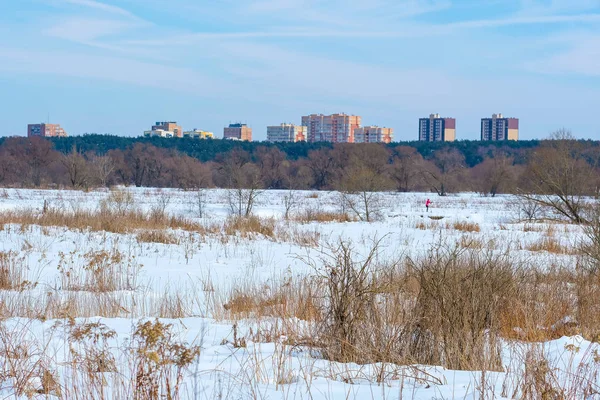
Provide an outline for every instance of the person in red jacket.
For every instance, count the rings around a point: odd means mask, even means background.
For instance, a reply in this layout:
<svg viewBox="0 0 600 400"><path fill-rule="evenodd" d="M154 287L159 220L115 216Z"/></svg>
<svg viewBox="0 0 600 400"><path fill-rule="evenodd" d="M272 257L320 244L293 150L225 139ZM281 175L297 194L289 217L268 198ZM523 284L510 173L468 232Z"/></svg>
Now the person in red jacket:
<svg viewBox="0 0 600 400"><path fill-rule="evenodd" d="M429 198L426 201L425 206L426 204L426 212L428 212L429 208L429 207L431 204L431 202Z"/></svg>

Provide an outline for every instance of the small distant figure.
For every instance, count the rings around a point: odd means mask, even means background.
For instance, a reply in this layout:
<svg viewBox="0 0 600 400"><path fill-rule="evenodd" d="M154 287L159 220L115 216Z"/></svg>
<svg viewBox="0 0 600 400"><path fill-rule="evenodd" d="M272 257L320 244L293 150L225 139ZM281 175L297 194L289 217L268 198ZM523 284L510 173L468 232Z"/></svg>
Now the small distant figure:
<svg viewBox="0 0 600 400"><path fill-rule="evenodd" d="M431 200L428 198L426 201L425 206L426 204L426 211L427 213L431 204Z"/></svg>

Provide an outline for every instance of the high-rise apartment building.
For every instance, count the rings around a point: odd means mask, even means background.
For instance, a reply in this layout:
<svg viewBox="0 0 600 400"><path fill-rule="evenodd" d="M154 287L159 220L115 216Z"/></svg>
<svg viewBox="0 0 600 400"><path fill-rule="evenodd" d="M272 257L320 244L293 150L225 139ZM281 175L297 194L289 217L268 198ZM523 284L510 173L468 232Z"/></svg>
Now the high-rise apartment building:
<svg viewBox="0 0 600 400"><path fill-rule="evenodd" d="M313 114L302 117L302 125L307 127L307 142L317 142L321 141L337 143L354 143L354 131L361 126L361 117L352 115L342 114L325 115L319 114Z"/></svg>
<svg viewBox="0 0 600 400"><path fill-rule="evenodd" d="M391 143L393 139L393 129L389 128L374 126L365 126L367 127L356 128L354 131L354 143Z"/></svg>
<svg viewBox="0 0 600 400"><path fill-rule="evenodd" d="M427 141L431 142L438 141L454 141L456 138L456 120L453 118L441 118L439 114L432 114L427 118L421 118L419 121L419 141Z"/></svg>
<svg viewBox="0 0 600 400"><path fill-rule="evenodd" d="M28 124L27 136L30 137L38 136L41 137L66 137L67 135L66 131L58 124L41 123L37 124Z"/></svg>
<svg viewBox="0 0 600 400"><path fill-rule="evenodd" d="M481 141L494 141L513 140L517 141L519 137L519 120L516 118L506 118L501 114L493 114L491 118L483 118L481 121Z"/></svg>
<svg viewBox="0 0 600 400"><path fill-rule="evenodd" d="M306 141L307 131L308 128L305 126L299 126L297 125L283 123L277 126L267 126L267 140L270 142L291 142Z"/></svg>
<svg viewBox="0 0 600 400"><path fill-rule="evenodd" d="M227 127L224 128L224 139L228 139L248 141L252 141L252 129L245 124L235 123L236 124L231 124Z"/></svg>

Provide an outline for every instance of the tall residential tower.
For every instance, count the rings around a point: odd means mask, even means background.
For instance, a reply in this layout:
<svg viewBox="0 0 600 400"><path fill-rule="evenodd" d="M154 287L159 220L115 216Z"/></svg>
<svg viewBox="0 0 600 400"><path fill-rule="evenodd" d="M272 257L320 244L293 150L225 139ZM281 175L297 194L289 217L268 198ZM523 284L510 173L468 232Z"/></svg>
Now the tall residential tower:
<svg viewBox="0 0 600 400"><path fill-rule="evenodd" d="M325 115L319 114L312 114L307 116L302 116L302 126L307 126L307 142L314 142L354 143L354 131L361 126L361 116L342 114Z"/></svg>
<svg viewBox="0 0 600 400"><path fill-rule="evenodd" d="M519 137L519 120L516 118L504 118L502 114L493 114L491 118L483 118L481 121L481 141L494 141L513 140L517 141Z"/></svg>
<svg viewBox="0 0 600 400"><path fill-rule="evenodd" d="M454 141L456 138L456 120L453 118L441 118L439 114L432 114L427 118L421 118L419 121L419 141L426 141L430 142L443 141Z"/></svg>

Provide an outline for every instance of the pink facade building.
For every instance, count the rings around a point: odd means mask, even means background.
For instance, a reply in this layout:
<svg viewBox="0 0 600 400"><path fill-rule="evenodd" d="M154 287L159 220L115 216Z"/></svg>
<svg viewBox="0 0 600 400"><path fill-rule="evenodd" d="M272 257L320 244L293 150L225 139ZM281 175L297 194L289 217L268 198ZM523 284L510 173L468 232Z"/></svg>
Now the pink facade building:
<svg viewBox="0 0 600 400"><path fill-rule="evenodd" d="M302 126L307 126L307 142L315 142L350 143L354 143L354 130L361 127L361 117L352 115L342 114L325 115L319 114L313 114L302 117Z"/></svg>
<svg viewBox="0 0 600 400"><path fill-rule="evenodd" d="M391 143L393 140L393 129L389 128L374 126L365 126L367 127L356 128L354 131L354 143Z"/></svg>
<svg viewBox="0 0 600 400"><path fill-rule="evenodd" d="M58 124L39 123L41 124L28 124L27 136L30 137L38 136L39 137L65 137L68 135L63 128Z"/></svg>

